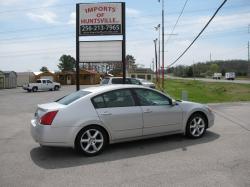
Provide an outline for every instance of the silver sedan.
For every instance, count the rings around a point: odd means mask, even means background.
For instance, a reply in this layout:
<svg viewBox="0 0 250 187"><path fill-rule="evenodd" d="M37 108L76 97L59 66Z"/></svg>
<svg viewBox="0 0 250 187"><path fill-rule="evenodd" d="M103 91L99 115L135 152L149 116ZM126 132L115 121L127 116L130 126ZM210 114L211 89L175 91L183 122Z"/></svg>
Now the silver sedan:
<svg viewBox="0 0 250 187"><path fill-rule="evenodd" d="M44 146L58 146L73 147L78 151L88 156L93 156L102 152L106 145L119 142L128 141L166 135L171 134L182 133L191 138L199 138L203 136L207 128L211 127L214 123L214 115L208 106L196 103L183 101L175 101L168 96L156 90L135 85L109 85L111 86L91 87L75 92L60 99L55 102L39 105L35 113L34 119L31 120L31 133L34 140Z"/></svg>

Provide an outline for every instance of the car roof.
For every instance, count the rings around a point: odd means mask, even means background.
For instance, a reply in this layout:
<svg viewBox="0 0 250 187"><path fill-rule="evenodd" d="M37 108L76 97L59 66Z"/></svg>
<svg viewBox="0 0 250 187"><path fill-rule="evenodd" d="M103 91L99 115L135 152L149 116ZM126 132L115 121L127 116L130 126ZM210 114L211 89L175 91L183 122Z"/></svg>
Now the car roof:
<svg viewBox="0 0 250 187"><path fill-rule="evenodd" d="M101 93L114 90L118 89L133 88L145 88L145 87L140 85L124 84L114 84L110 85L100 86L93 87L89 87L81 90L86 91L88 91L94 93Z"/></svg>

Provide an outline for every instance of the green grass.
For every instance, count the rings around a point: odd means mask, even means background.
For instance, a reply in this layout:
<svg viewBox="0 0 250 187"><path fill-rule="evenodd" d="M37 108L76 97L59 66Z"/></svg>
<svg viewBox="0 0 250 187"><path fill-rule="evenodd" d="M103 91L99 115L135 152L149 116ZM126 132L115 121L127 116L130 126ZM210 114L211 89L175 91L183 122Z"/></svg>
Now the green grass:
<svg viewBox="0 0 250 187"><path fill-rule="evenodd" d="M178 80L168 79L166 80L165 81L165 91L174 98L177 99L181 99L182 90L183 91L187 91L188 95L188 100L191 101L203 103L208 103L229 102L246 101L250 101L250 84L242 84L215 82L207 82L192 80Z"/></svg>

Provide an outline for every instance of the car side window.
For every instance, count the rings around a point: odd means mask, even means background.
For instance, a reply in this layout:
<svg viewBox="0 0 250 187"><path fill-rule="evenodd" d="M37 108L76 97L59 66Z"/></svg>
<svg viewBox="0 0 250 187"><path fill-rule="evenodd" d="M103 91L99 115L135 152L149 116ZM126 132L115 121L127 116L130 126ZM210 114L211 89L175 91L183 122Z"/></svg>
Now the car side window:
<svg viewBox="0 0 250 187"><path fill-rule="evenodd" d="M127 89L123 89L125 90L117 90L113 91L103 94L104 101L106 105L106 107L110 108L117 107L124 107L135 106L135 104L131 91Z"/></svg>
<svg viewBox="0 0 250 187"><path fill-rule="evenodd" d="M112 80L112 84L122 84L123 83L121 78L113 78Z"/></svg>
<svg viewBox="0 0 250 187"><path fill-rule="evenodd" d="M104 102L103 95L99 95L101 96L94 97L92 100L92 102L94 106L96 109L101 108L105 108L105 103Z"/></svg>
<svg viewBox="0 0 250 187"><path fill-rule="evenodd" d="M49 80L47 80L47 83L53 83Z"/></svg>
<svg viewBox="0 0 250 187"><path fill-rule="evenodd" d="M46 84L46 80L42 80L43 84Z"/></svg>
<svg viewBox="0 0 250 187"><path fill-rule="evenodd" d="M170 105L170 99L163 95L157 92L151 90L143 89L135 89L135 93L136 93L139 100L141 106L157 106L166 105Z"/></svg>

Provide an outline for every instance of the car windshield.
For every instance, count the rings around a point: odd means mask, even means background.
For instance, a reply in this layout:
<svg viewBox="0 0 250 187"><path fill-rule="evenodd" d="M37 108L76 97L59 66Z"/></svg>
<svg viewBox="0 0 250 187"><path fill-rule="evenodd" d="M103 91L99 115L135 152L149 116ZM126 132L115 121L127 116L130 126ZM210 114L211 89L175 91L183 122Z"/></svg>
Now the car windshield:
<svg viewBox="0 0 250 187"><path fill-rule="evenodd" d="M84 91L80 90L80 91L75 92L68 95L64 97L57 100L56 102L64 105L67 105L73 102L78 99L83 97L91 93L92 92Z"/></svg>

